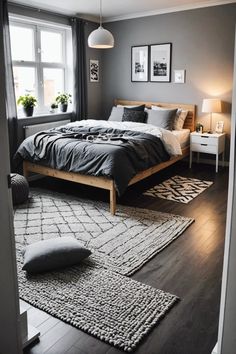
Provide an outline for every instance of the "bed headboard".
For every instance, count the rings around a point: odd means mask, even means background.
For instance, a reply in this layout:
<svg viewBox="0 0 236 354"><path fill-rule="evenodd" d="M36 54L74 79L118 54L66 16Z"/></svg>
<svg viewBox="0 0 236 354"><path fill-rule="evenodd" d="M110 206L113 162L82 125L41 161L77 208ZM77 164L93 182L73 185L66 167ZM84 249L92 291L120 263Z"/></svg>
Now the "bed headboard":
<svg viewBox="0 0 236 354"><path fill-rule="evenodd" d="M158 102L137 101L132 101L120 99L115 99L114 104L117 105L141 105L145 104L146 108L151 108L152 104L160 107L173 109L177 108L181 108L188 111L188 114L185 121L184 126L185 129L189 129L192 133L195 129L196 108L196 106L191 104L168 103Z"/></svg>

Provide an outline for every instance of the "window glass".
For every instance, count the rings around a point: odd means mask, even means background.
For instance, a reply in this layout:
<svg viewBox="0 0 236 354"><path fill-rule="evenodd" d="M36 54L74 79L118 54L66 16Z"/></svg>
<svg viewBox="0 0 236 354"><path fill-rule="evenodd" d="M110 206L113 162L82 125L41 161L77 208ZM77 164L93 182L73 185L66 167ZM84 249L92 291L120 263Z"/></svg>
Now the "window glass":
<svg viewBox="0 0 236 354"><path fill-rule="evenodd" d="M10 26L11 46L12 58L13 60L28 61L32 61L35 59L34 54L34 33L32 29L30 28L18 26Z"/></svg>
<svg viewBox="0 0 236 354"><path fill-rule="evenodd" d="M13 69L14 82L16 99L17 99L22 95L28 94L36 96L35 95L36 92L35 87L36 86L35 79L35 69L31 67L24 67L14 66Z"/></svg>
<svg viewBox="0 0 236 354"><path fill-rule="evenodd" d="M53 32L45 31L41 31L41 60L44 62L57 63L61 63L62 61L62 34Z"/></svg>
<svg viewBox="0 0 236 354"><path fill-rule="evenodd" d="M67 29L55 24L51 28L49 24L37 23L29 19L18 18L10 15L10 33L12 56L12 60L16 100L22 95L30 94L36 97L37 101L37 105L36 114L40 114L49 113L50 109L50 105L54 102L58 92L64 93L66 87L68 91L72 91L72 81L73 79L71 71L72 65L72 42L71 29ZM21 106L18 106L18 113L23 114Z"/></svg>
<svg viewBox="0 0 236 354"><path fill-rule="evenodd" d="M58 92L63 92L64 82L64 70L62 69L48 68L44 68L43 70L44 84L44 105L47 106L51 105L55 100L55 98L58 94Z"/></svg>

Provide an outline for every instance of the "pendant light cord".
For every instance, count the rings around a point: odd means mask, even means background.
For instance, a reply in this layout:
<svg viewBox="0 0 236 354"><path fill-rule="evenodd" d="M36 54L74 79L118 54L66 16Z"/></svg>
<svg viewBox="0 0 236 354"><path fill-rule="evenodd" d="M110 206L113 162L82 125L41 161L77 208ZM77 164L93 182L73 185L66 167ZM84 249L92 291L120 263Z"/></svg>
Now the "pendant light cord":
<svg viewBox="0 0 236 354"><path fill-rule="evenodd" d="M100 0L100 27L102 27L102 0Z"/></svg>

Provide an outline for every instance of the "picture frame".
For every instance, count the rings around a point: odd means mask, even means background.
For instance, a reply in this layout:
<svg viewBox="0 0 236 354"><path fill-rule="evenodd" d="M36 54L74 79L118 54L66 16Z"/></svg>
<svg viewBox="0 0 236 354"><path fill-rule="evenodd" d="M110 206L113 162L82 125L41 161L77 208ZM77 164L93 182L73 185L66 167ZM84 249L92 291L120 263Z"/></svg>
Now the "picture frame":
<svg viewBox="0 0 236 354"><path fill-rule="evenodd" d="M90 82L99 82L99 60L95 59L90 59L89 69L90 77Z"/></svg>
<svg viewBox="0 0 236 354"><path fill-rule="evenodd" d="M185 83L185 81L186 71L184 70L174 70L174 83Z"/></svg>
<svg viewBox="0 0 236 354"><path fill-rule="evenodd" d="M148 45L144 45L142 46L132 46L131 49L131 81L134 82L147 82L148 80L148 65L149 53L149 49Z"/></svg>
<svg viewBox="0 0 236 354"><path fill-rule="evenodd" d="M172 47L172 43L163 43L161 44L155 44L150 46L150 81L153 82L171 82L171 63Z"/></svg>
<svg viewBox="0 0 236 354"><path fill-rule="evenodd" d="M224 121L219 121L216 123L215 132L219 134L223 133L224 129Z"/></svg>

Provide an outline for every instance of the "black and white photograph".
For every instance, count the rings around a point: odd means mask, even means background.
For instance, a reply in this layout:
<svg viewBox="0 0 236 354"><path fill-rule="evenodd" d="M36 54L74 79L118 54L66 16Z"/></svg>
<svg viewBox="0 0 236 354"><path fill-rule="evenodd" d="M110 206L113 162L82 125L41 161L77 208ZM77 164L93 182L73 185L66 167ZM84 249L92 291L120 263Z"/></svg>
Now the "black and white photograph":
<svg viewBox="0 0 236 354"><path fill-rule="evenodd" d="M97 60L90 59L90 82L99 82L99 61Z"/></svg>
<svg viewBox="0 0 236 354"><path fill-rule="evenodd" d="M224 121L218 121L216 124L215 131L216 133L221 134L223 133L224 129Z"/></svg>
<svg viewBox="0 0 236 354"><path fill-rule="evenodd" d="M132 63L131 61L132 67L132 72L131 81L136 82L144 82L148 81L148 46L135 46L131 48L132 52L131 51Z"/></svg>
<svg viewBox="0 0 236 354"><path fill-rule="evenodd" d="M150 81L157 82L170 82L171 80L171 43L167 43L165 44L161 44L151 45L151 49L150 54L151 58L150 63L150 70L151 74Z"/></svg>

